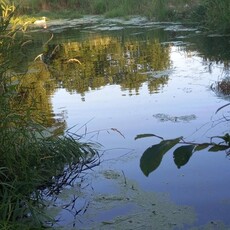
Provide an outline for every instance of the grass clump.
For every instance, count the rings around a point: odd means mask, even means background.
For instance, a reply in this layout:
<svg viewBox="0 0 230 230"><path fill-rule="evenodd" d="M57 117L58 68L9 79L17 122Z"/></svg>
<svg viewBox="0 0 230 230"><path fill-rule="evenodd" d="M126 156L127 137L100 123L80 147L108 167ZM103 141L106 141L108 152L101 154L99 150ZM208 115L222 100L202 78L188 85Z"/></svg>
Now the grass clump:
<svg viewBox="0 0 230 230"><path fill-rule="evenodd" d="M18 94L20 91L20 82L17 76L17 68L23 55L23 50L27 43L24 34L25 27L21 25L16 21L12 22L12 18L16 8L8 4L4 1L0 1L0 8L0 71L0 152L0 229L8 230L13 229L40 229L44 227L47 220L54 221L44 214L47 204L44 202L46 198L60 193L65 186L71 186L82 171L89 168L93 167L99 163L98 145L88 142L82 142L82 136L68 132L62 135L54 135L42 124L37 121L43 121L41 113L41 119L34 119L33 111L36 107L26 107L18 101Z"/></svg>
<svg viewBox="0 0 230 230"><path fill-rule="evenodd" d="M216 30L228 33L230 32L230 1L228 0L220 0L222 1L214 0L207 0L204 2L205 14L205 20L204 20L206 27L210 29L211 30Z"/></svg>
<svg viewBox="0 0 230 230"><path fill-rule="evenodd" d="M96 164L98 159L98 153L95 146L90 143L81 143L79 136L72 134L68 134L59 137L51 135L45 128L31 121L27 121L17 113L12 113L12 108L8 112L0 115L2 121L0 129L0 143L1 147L0 154L0 162L1 166L0 171L0 222L7 222L10 224L20 220L23 223L29 224L37 226L42 226L43 220L48 218L43 215L43 211L46 206L43 202L43 197L55 195L60 193L64 186L72 184L74 180L85 168L89 168Z"/></svg>

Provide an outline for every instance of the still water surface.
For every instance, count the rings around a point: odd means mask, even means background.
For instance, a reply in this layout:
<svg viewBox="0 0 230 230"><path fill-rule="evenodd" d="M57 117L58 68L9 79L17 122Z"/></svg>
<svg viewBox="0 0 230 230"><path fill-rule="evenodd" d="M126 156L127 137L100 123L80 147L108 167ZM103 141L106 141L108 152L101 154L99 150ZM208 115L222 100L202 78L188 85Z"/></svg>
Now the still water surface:
<svg viewBox="0 0 230 230"><path fill-rule="evenodd" d="M50 91L51 96L49 104L55 118L62 122L64 130L70 129L79 134L86 134L85 139L99 142L102 146L101 162L99 166L87 172L82 181L72 188L66 188L58 198L59 208L64 203L71 202L74 196L78 197L71 212L57 208L50 208L50 212L59 218L57 225L67 229L191 229L230 229L230 181L229 159L224 152L213 153L206 150L196 152L187 164L178 169L174 162L172 151L165 155L159 167L147 177L142 173L139 164L143 152L152 145L159 143L159 139L153 137L135 140L137 134L152 133L168 139L183 136L188 141L202 142L209 141L212 135L222 135L229 131L229 124L222 121L223 115L230 115L227 108L215 114L218 108L228 103L229 97L212 89L218 81L229 78L230 44L229 37L220 37L203 33L197 28L180 24L152 23L140 17L125 21L116 19L109 20L98 17L88 17L83 19L61 22L49 22L48 31L34 31L35 42L30 55L36 55L45 51L47 84L53 84ZM52 32L55 36L45 48L41 44L48 40Z"/></svg>

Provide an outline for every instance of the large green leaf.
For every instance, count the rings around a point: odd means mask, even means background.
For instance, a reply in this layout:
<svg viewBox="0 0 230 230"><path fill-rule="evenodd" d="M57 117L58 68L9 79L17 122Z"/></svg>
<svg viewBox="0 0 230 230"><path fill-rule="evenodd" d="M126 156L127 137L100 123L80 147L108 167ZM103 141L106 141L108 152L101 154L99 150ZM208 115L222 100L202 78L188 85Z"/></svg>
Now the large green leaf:
<svg viewBox="0 0 230 230"><path fill-rule="evenodd" d="M193 153L193 151L195 147L195 145L184 145L186 146L181 146L176 149L173 154L174 156L174 161L178 168L179 168L184 165L188 162Z"/></svg>
<svg viewBox="0 0 230 230"><path fill-rule="evenodd" d="M162 141L158 144L154 145L146 150L145 151L142 156L140 160L140 167L145 176L147 176L152 172L157 169L161 162L164 154L177 144L178 144L181 139L182 138L175 138L177 139L167 140Z"/></svg>

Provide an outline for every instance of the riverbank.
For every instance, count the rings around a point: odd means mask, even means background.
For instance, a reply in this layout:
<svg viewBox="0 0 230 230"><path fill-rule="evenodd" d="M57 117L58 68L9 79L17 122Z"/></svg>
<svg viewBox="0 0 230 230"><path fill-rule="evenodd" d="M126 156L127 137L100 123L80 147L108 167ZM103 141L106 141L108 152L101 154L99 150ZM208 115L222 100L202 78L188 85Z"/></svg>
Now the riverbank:
<svg viewBox="0 0 230 230"><path fill-rule="evenodd" d="M118 17L122 17L126 18L132 15L138 15L147 17L149 19L156 21L190 22L201 24L206 30L218 31L226 33L230 33L230 2L227 0L220 1L214 0L207 0L203 1L199 0L194 1L188 0L184 1L152 0L145 0L141 2L134 0L121 0L109 1L103 0L83 1L72 1L54 0L49 2L36 0L31 3L30 1L26 1L21 4L18 10L18 16L23 16L28 15L29 17L38 18L44 16L50 19L54 19L67 18L72 19L81 17L83 15L102 15L109 18ZM20 2L16 0L15 3Z"/></svg>

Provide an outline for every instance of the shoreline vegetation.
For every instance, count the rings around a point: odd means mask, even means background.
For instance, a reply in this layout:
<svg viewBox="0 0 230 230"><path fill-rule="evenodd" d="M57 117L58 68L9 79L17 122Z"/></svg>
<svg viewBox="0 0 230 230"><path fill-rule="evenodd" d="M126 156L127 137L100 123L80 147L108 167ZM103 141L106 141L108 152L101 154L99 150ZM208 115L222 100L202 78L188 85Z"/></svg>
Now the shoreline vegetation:
<svg viewBox="0 0 230 230"><path fill-rule="evenodd" d="M207 30L216 31L224 33L230 33L230 0L224 0L221 1L217 0L145 0L141 1L135 0L116 0L112 1L106 0L51 0L32 0L34 1L26 0L23 1L19 0L15 0L14 3L21 6L18 10L18 16L26 18L30 17L39 18L45 16L50 19L64 18L68 18L72 19L81 17L83 15L102 15L109 18L118 17L122 17L126 18L133 15L138 15L147 17L149 19L157 21L176 21L199 24Z"/></svg>
<svg viewBox="0 0 230 230"><path fill-rule="evenodd" d="M79 135L68 130L64 133L63 128L59 132L60 126L66 126L64 121L59 121L47 122L50 118L45 114L33 111L39 111L40 98L32 97L30 106L26 106L24 98L26 97L28 90L34 90L33 86L22 87L21 83L27 70L20 74L15 69L22 64L23 50L27 47L29 37L23 32L27 29L11 18L15 16L16 7L5 1L0 1L0 80L0 167L0 230L33 229L40 229L49 228L56 221L44 213L49 205L47 201L55 200L65 186L72 186L76 178L81 178L81 173L94 167L100 164L100 154L99 156L100 145L96 143L91 143L90 140L84 141L84 135ZM50 110L48 104L46 109Z"/></svg>

